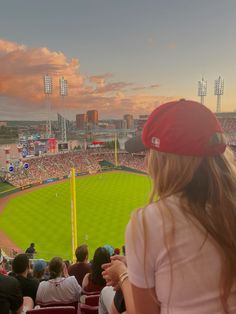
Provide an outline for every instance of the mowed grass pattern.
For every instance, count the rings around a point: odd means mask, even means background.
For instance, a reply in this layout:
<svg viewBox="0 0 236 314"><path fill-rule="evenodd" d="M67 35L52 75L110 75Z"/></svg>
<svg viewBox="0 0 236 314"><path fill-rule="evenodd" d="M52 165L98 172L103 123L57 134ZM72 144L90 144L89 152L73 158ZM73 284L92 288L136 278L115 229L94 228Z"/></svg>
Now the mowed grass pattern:
<svg viewBox="0 0 236 314"><path fill-rule="evenodd" d="M0 193L1 193L11 190L15 189L16 188L11 185L7 183L0 182Z"/></svg>
<svg viewBox="0 0 236 314"><path fill-rule="evenodd" d="M150 180L145 176L123 172L113 172L100 174L93 176L80 177L76 179L77 205L78 244L87 243L89 247L91 259L95 249L106 244L110 244L115 247L121 247L124 243L124 238L125 228L129 219L131 212L136 208L144 206L147 202L150 189ZM71 259L72 255L71 248L71 220L70 197L70 186L69 181L43 187L34 191L29 190L26 194L17 196L9 201L6 207L0 217L0 228L20 247L24 250L28 246L30 242L35 242L39 256L48 259L54 256L61 256L66 259Z"/></svg>

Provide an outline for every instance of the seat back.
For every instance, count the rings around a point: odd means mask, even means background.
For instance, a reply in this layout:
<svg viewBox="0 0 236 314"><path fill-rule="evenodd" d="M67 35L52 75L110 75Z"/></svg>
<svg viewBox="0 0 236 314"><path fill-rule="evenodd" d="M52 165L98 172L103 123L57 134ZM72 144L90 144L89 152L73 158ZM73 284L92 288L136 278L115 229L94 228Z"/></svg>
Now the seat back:
<svg viewBox="0 0 236 314"><path fill-rule="evenodd" d="M82 290L82 294L85 295L89 296L90 295L98 295L101 293L101 289L100 291L94 291L88 292L84 290Z"/></svg>
<svg viewBox="0 0 236 314"><path fill-rule="evenodd" d="M81 304L81 302L78 306L78 309L77 314L98 314L98 308L100 307L96 306L92 306L85 304Z"/></svg>
<svg viewBox="0 0 236 314"><path fill-rule="evenodd" d="M38 304L41 308L50 307L69 307L67 306L74 307L76 310L78 306L78 302L74 302L72 303L54 303L42 304L38 303Z"/></svg>
<svg viewBox="0 0 236 314"><path fill-rule="evenodd" d="M94 306L98 306L99 302L99 296L101 295L97 294L99 295L93 295L85 296L85 304L87 305Z"/></svg>
<svg viewBox="0 0 236 314"><path fill-rule="evenodd" d="M76 312L75 307L67 306L57 306L53 307L46 307L38 309L33 309L26 312L26 314L76 314Z"/></svg>

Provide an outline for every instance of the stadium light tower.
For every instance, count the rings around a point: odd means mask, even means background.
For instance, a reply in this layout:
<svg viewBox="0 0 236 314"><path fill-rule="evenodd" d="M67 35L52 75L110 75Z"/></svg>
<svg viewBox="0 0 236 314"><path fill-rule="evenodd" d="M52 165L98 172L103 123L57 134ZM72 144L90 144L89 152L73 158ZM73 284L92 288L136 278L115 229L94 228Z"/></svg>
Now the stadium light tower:
<svg viewBox="0 0 236 314"><path fill-rule="evenodd" d="M60 94L62 102L62 106L64 114L63 118L61 120L61 137L63 143L67 142L67 136L66 123L65 112L64 99L68 94L68 84L67 80L63 79L65 78L63 76L59 81L60 90Z"/></svg>
<svg viewBox="0 0 236 314"><path fill-rule="evenodd" d="M224 93L224 81L221 77L220 75L219 78L215 80L215 94L217 97L216 112L221 112L221 97Z"/></svg>
<svg viewBox="0 0 236 314"><path fill-rule="evenodd" d="M47 137L50 138L52 134L51 121L51 107L50 96L52 93L52 77L47 74L47 75L44 76L44 91L47 107L48 113L48 117L46 125L46 129Z"/></svg>
<svg viewBox="0 0 236 314"><path fill-rule="evenodd" d="M202 77L201 81L198 81L198 95L200 98L201 105L202 103L204 106L204 98L207 94L207 81Z"/></svg>

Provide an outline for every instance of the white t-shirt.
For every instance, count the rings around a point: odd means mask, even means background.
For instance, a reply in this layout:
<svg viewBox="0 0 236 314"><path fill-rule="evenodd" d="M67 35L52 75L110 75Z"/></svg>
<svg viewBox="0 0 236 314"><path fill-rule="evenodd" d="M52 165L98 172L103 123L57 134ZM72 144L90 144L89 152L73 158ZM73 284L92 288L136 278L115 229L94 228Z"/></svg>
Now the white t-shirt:
<svg viewBox="0 0 236 314"><path fill-rule="evenodd" d="M164 201L160 201L149 205L144 209L138 210L135 231L132 223L129 223L126 231L126 249L129 279L136 286L142 288L151 288L155 287L156 295L160 303L161 309L161 314L224 314L219 296L221 262L219 252L214 241L209 235L206 240L203 227L197 227L184 215L180 209L180 204L178 196L171 196ZM169 218L163 218L163 213L167 213L168 209L173 216L175 233L169 250L171 258L173 275L171 284L171 273L170 263L163 233L164 227L171 240L172 225ZM236 313L236 284L234 284L229 300L230 314ZM144 245L144 233L146 236L146 245ZM145 224L143 224L143 215L145 218ZM167 310L169 303L169 313ZM145 257L145 267L144 264L144 255Z"/></svg>
<svg viewBox="0 0 236 314"><path fill-rule="evenodd" d="M101 291L99 299L99 306L98 313L101 314L109 314L110 312L111 307L115 294L115 290L114 292L113 287L109 286L105 286Z"/></svg>
<svg viewBox="0 0 236 314"><path fill-rule="evenodd" d="M65 278L63 277L58 277L58 278L40 282L37 292L36 299L36 304L44 305L47 304L55 304L59 303L63 304L67 304L75 302L78 302L80 297L81 292L81 288L76 279L74 276L70 276Z"/></svg>

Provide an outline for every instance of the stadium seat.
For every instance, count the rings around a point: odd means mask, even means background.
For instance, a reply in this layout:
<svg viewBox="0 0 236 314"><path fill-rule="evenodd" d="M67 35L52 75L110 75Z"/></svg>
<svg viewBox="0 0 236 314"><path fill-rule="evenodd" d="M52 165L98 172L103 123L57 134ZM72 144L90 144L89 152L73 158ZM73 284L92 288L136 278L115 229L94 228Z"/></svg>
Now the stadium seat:
<svg viewBox="0 0 236 314"><path fill-rule="evenodd" d="M37 309L33 309L29 311L26 312L26 314L76 314L76 311L74 307L68 306L61 306L59 307L48 307Z"/></svg>
<svg viewBox="0 0 236 314"><path fill-rule="evenodd" d="M50 307L75 307L73 308L77 309L78 303L79 302L75 302L71 303L66 303L68 304L62 303L57 303L43 304L37 303L37 306L38 304L41 308Z"/></svg>
<svg viewBox="0 0 236 314"><path fill-rule="evenodd" d="M86 295L85 298L85 304L81 303L79 304L77 314L98 314L98 308L99 298L99 294L95 295Z"/></svg>
<svg viewBox="0 0 236 314"><path fill-rule="evenodd" d="M89 295L85 296L85 304L91 306L98 306L100 293L96 295Z"/></svg>
<svg viewBox="0 0 236 314"><path fill-rule="evenodd" d="M98 306L91 306L84 304L79 304L77 314L98 314Z"/></svg>
<svg viewBox="0 0 236 314"><path fill-rule="evenodd" d="M82 294L87 296L96 295L100 295L100 292L102 291L96 291L88 292L83 290L82 293Z"/></svg>

